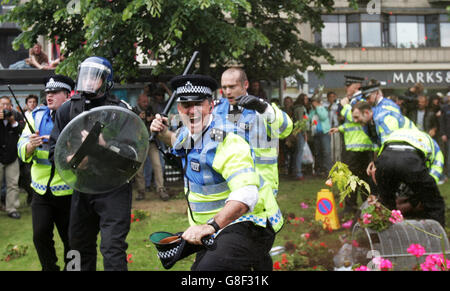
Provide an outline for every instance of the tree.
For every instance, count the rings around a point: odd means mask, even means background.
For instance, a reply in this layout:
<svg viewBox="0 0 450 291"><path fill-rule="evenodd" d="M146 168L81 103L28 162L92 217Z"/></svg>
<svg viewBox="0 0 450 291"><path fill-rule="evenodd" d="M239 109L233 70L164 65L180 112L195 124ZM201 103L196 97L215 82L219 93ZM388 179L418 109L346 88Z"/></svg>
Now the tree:
<svg viewBox="0 0 450 291"><path fill-rule="evenodd" d="M13 47L17 49L22 44L27 48L31 47L40 34L60 44L67 59L57 68L57 72L75 77L78 65L85 57L93 55L103 56L112 60L116 79L125 82L137 77L139 73L136 57L138 51L142 52L145 64L154 59L159 64L153 69L152 74L179 74L194 50L200 50L200 65L197 72L209 74L218 78L225 67L234 64L242 64L251 77L262 79L276 80L281 77L296 75L311 66L316 73L320 73L320 65L315 59L322 56L330 63L334 62L333 57L324 49L302 40L298 26L302 23L309 23L314 31L320 31L323 26L320 14L332 12L334 0L173 0L169 1L157 0L89 0L31 0L23 4L17 6L9 13L3 16L0 20L17 23L24 31L13 41Z"/></svg>

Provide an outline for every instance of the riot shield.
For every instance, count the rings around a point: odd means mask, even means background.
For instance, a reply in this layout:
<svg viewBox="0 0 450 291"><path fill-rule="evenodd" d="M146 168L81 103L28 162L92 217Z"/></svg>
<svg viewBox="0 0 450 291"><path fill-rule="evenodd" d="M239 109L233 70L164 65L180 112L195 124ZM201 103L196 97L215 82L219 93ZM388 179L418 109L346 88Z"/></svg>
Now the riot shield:
<svg viewBox="0 0 450 291"><path fill-rule="evenodd" d="M65 182L74 189L82 193L95 194L101 194L115 189L130 181L144 162L147 156L149 144L149 135L144 123L134 112L117 106L102 106L82 113L68 123L60 135L56 143L54 160L57 171Z"/></svg>

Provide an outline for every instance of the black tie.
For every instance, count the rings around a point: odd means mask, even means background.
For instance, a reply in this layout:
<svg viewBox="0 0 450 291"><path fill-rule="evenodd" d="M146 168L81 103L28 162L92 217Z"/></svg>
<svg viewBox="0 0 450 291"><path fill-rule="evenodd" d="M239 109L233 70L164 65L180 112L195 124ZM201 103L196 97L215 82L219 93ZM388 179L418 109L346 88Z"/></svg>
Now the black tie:
<svg viewBox="0 0 450 291"><path fill-rule="evenodd" d="M56 112L54 109L51 113L51 118L53 122L55 122L55 118Z"/></svg>

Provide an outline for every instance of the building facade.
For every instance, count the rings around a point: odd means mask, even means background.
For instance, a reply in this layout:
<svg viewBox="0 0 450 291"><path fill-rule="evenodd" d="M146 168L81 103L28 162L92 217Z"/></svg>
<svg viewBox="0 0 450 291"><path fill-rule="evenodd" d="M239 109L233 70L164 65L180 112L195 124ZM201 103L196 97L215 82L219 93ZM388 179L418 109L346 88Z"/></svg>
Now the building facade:
<svg viewBox="0 0 450 291"><path fill-rule="evenodd" d="M430 96L440 92L444 94L450 90L450 20L446 7L450 5L450 1L416 0L373 0L371 1L360 1L358 11L350 8L347 1L335 1L336 7L332 14L323 14L324 28L321 32L313 32L307 27L302 27L303 36L309 41L327 49L334 57L336 61L335 65L330 65L323 59L318 60L322 64L323 76L318 76L311 72L306 73L308 81L302 89L308 91L322 85L327 90L336 91L341 97L344 93L344 75L362 76L368 80L373 79L385 82L384 91L386 95L401 95L410 87L419 82L425 86L425 93Z"/></svg>

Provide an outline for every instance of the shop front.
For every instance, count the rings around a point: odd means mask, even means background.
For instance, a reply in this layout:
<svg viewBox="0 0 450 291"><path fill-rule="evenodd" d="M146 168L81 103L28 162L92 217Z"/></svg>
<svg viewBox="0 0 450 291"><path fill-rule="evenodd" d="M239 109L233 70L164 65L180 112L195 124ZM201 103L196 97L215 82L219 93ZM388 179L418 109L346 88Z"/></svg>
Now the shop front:
<svg viewBox="0 0 450 291"><path fill-rule="evenodd" d="M338 68L341 66L328 66L331 68L324 68L322 77L312 72L308 72L308 90L312 91L320 86L324 86L325 92L334 91L341 97L345 95L345 87L344 89L345 76L356 76L364 78L367 82L373 79L377 80L383 84L382 89L385 96L395 95L402 96L404 92L417 83L422 83L424 87L424 94L430 97L434 96L439 92L445 95L450 89L450 65L446 64L429 66L422 65L402 65L402 66L386 64L382 65L359 65L356 69Z"/></svg>

